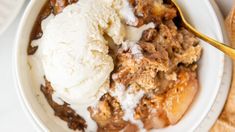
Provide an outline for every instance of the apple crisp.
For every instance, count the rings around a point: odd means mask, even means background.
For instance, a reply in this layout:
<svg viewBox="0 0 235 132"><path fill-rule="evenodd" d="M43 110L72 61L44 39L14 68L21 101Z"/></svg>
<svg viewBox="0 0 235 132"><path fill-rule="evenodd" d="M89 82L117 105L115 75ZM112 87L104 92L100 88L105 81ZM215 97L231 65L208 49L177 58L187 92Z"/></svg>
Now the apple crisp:
<svg viewBox="0 0 235 132"><path fill-rule="evenodd" d="M177 10L168 0L128 0L132 6L136 17L138 20L136 27L140 27L151 22L155 24L155 28L151 28L144 31L140 39L137 44L123 43L113 49L110 45L109 54L113 57L114 63L114 69L110 76L110 84L108 92L101 97L96 107L87 107L91 117L98 126L97 131L103 132L104 131L123 131L127 132L147 130L162 128L176 124L183 116L192 103L199 89L198 75L197 71L198 65L197 63L201 56L202 49L197 38L180 24L177 18ZM69 129L85 131L88 125L82 115L78 115L66 102L62 105L55 102L52 97L53 91L50 81L45 76L46 85L41 87L42 92L58 117L67 122ZM43 33L41 27L41 22L52 13L55 15L61 13L66 6L78 1L76 0L49 0L39 15L31 34L31 41L42 37ZM29 44L28 49L28 55L34 55L38 48Z"/></svg>

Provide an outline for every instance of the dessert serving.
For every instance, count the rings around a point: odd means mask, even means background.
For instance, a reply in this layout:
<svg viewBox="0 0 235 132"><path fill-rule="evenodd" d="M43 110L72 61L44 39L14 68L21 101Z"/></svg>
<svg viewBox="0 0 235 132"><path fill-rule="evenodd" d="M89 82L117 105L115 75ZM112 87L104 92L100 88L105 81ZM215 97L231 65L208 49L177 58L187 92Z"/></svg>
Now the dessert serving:
<svg viewBox="0 0 235 132"><path fill-rule="evenodd" d="M56 116L68 123L68 127L74 130L87 131L147 131L166 127L177 123L183 116L192 103L199 89L199 84L197 74L197 63L201 55L202 49L197 38L183 27L177 17L177 11L170 1L158 0L58 0L50 0L45 5L38 17L31 34L31 40L28 47L28 54L29 62L32 72L40 72L41 76L41 91L54 111ZM35 67L39 67L40 71L35 71Z"/></svg>

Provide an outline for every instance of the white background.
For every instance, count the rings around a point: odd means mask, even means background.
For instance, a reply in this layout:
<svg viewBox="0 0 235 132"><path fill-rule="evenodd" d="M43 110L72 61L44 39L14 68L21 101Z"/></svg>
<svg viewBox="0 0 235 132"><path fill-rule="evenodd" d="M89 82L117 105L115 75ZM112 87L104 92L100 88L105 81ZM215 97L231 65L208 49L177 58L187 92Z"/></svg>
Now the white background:
<svg viewBox="0 0 235 132"><path fill-rule="evenodd" d="M26 0L26 2L24 6L19 14L15 20L7 30L1 35L0 36L0 85L1 83L0 90L0 131L3 132L13 132L17 131L22 132L29 132L36 131L34 125L27 116L24 112L22 108L16 91L16 87L13 80L12 65L12 51L14 43L15 36L20 19L25 8L29 0ZM218 2L219 6L224 14L227 14L231 7L234 0L215 0Z"/></svg>

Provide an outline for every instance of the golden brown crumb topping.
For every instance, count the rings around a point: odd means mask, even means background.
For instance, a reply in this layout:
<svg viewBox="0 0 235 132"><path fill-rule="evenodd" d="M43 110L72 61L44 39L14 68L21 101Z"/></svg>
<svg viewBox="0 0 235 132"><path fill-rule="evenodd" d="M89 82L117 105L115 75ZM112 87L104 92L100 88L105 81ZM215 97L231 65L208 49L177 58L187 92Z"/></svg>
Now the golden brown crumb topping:
<svg viewBox="0 0 235 132"><path fill-rule="evenodd" d="M176 79L176 75L175 70L177 70L179 64L186 65L190 65L195 63L200 58L201 52L201 47L198 43L198 40L189 32L186 29L182 28L178 30L172 21L168 21L164 24L159 25L158 29L150 29L144 32L142 39L139 43L142 50L143 57L141 61L137 61L134 55L130 52L130 48L126 51L122 50L122 51L118 53L117 57L116 68L114 72L113 77L114 81L128 86L134 83L138 85L143 89L148 90L161 90L165 89L164 84L162 78L166 78L169 81Z"/></svg>
<svg viewBox="0 0 235 132"><path fill-rule="evenodd" d="M117 131L121 130L126 126L127 122L122 119L122 117L124 114L118 101L113 97L108 94L105 94L100 100L98 104L98 108L96 109L89 108L89 110L91 113L92 118L96 121L99 126L99 130L97 131Z"/></svg>
<svg viewBox="0 0 235 132"><path fill-rule="evenodd" d="M59 14L58 13L62 12L62 10L68 5L76 2L79 0L50 0L50 3L53 9L53 13L55 14Z"/></svg>
<svg viewBox="0 0 235 132"><path fill-rule="evenodd" d="M177 13L177 12L174 7L170 4L164 3L163 5L163 0L135 0L133 3L133 1L131 2L132 4L135 8L135 13L136 15L139 19L139 25L141 25L145 23L154 22L157 24L159 24L163 21L171 20L176 17Z"/></svg>
<svg viewBox="0 0 235 132"><path fill-rule="evenodd" d="M195 96L197 92L198 88L198 81L197 81L195 72L191 69L185 68L180 69L177 74L178 76L177 80L167 83L167 88L168 90L163 94L149 94L144 97L143 97L141 101L136 109L136 114L135 116L142 120L144 124L144 125L147 130L155 128L155 129L160 128L166 127L168 125L177 123L182 117Z"/></svg>

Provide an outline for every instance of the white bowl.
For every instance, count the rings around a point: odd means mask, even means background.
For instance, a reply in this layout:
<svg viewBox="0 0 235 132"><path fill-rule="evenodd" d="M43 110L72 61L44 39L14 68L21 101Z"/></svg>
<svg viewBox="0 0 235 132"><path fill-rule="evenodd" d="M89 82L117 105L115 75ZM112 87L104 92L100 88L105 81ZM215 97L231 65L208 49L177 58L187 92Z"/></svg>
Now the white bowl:
<svg viewBox="0 0 235 132"><path fill-rule="evenodd" d="M191 107L180 121L180 122L175 125L159 130L162 131L184 131L205 130L209 129L217 117L223 106L229 87L231 76L231 64L225 58L224 54L202 41L200 42L203 47L203 55L200 61L199 70L200 90ZM14 67L17 84L18 84L20 97L27 112L36 124L40 130L47 131L70 131L65 122L54 116L53 111L40 91L39 82L33 77L29 71L27 51L27 47L29 43L29 38L34 22L46 0L31 0L22 18L18 32L14 52ZM223 34L218 20L212 7L208 0L196 0L184 1L180 0L179 3L183 9L188 18L195 27L202 32L222 42L223 42ZM212 107L215 107L217 112L213 116L209 123L205 121ZM219 92L222 88L223 94L222 99L215 103L217 97L219 97ZM229 73L224 74L225 70ZM207 126L203 126L203 124L207 124Z"/></svg>

